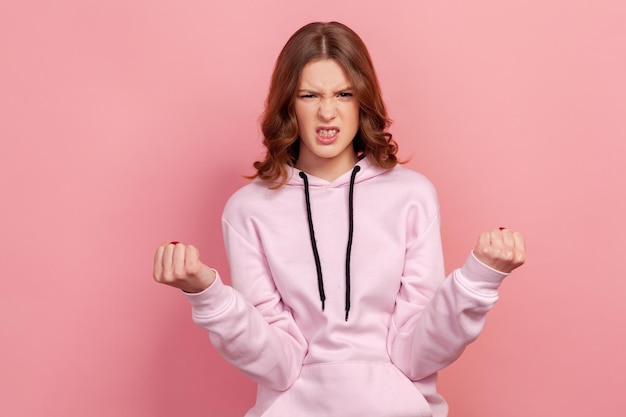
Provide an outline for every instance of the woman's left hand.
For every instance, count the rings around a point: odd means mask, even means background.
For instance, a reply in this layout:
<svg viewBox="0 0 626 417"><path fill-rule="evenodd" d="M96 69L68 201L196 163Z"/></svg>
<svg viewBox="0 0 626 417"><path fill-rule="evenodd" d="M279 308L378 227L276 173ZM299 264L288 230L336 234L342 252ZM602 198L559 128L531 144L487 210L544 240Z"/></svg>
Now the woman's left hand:
<svg viewBox="0 0 626 417"><path fill-rule="evenodd" d="M473 251L474 255L482 262L488 266L504 273L509 273L520 266L525 263L526 257L525 240L521 233L512 231L505 228L499 228L488 232L483 232L479 237L478 242Z"/></svg>

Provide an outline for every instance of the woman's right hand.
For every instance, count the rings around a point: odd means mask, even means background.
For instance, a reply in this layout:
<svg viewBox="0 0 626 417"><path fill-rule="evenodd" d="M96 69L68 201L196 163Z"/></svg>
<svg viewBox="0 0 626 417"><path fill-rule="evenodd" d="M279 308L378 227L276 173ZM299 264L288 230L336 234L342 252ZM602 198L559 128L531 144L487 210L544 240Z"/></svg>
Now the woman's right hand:
<svg viewBox="0 0 626 417"><path fill-rule="evenodd" d="M155 281L180 289L188 293L197 293L202 291L209 287L216 279L215 271L200 261L198 249L191 245L187 245L176 242L166 242L159 247L155 253L153 275Z"/></svg>

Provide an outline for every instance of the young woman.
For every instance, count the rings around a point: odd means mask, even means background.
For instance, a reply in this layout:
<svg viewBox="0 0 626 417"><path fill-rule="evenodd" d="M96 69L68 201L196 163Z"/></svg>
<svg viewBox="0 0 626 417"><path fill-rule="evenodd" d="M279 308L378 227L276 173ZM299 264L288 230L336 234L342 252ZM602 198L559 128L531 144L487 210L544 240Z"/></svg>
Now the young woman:
<svg viewBox="0 0 626 417"><path fill-rule="evenodd" d="M165 243L156 251L154 269L156 281L181 289L191 303L194 321L209 332L210 338L222 355L259 385L256 405L246 416L349 417L447 416L447 405L436 389L437 372L453 362L482 329L486 314L496 301L498 288L504 277L525 261L524 237L502 227L482 234L465 264L445 279L439 227L439 208L435 190L426 177L397 165L397 146L388 130L389 121L371 61L363 41L348 27L335 22L307 24L290 38L276 61L262 125L267 153L264 160L255 163L256 179L235 193L224 208L223 231L231 271L232 287L224 285L217 272L201 262L197 248L177 242Z"/></svg>

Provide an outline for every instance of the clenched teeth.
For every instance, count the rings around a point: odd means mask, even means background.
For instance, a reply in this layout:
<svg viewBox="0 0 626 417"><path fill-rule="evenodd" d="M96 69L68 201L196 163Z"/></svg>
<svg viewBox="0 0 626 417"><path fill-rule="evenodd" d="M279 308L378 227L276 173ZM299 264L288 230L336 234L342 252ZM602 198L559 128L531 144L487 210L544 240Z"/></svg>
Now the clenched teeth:
<svg viewBox="0 0 626 417"><path fill-rule="evenodd" d="M320 129L319 131L318 129L318 134L320 134L322 136L332 136L337 134L337 129L332 129L328 130L324 129Z"/></svg>

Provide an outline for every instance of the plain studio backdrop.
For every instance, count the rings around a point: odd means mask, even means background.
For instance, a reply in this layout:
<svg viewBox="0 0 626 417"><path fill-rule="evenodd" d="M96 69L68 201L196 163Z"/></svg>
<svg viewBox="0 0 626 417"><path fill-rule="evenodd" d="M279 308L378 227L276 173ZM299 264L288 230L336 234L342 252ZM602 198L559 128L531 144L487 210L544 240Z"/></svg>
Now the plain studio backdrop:
<svg viewBox="0 0 626 417"><path fill-rule="evenodd" d="M152 282L153 250L163 241L176 240L196 243L205 261L228 275L220 226L221 209L231 193L248 181L243 178L263 152L258 124L274 61L290 34L309 21L341 20L360 34L371 51L394 125L392 131L409 166L429 177L439 190L447 272L461 265L481 231L502 225L525 233L528 243L528 263L506 281L481 337L440 378L440 389L451 405L451 416L618 416L626 410L626 302L625 246L626 224L626 4L621 0L465 1L242 1L153 0L147 1L21 0L0 4L0 415L8 417L148 417L241 416L254 402L255 386L219 357L204 331L192 325L188 302L175 290Z"/></svg>

